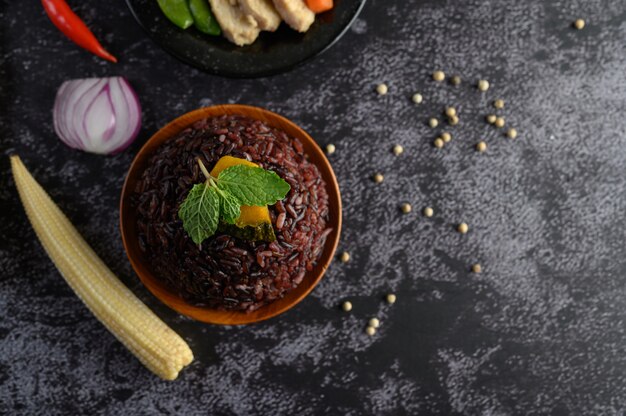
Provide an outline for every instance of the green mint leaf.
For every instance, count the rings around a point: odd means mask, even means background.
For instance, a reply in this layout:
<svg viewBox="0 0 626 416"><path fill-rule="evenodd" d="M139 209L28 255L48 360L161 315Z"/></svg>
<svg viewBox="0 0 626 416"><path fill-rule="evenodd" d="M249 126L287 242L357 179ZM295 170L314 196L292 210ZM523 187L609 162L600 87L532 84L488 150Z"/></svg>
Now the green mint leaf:
<svg viewBox="0 0 626 416"><path fill-rule="evenodd" d="M229 193L218 188L216 188L217 192L220 197L220 214L222 219L226 222L230 224L234 224L240 215L240 202L234 197Z"/></svg>
<svg viewBox="0 0 626 416"><path fill-rule="evenodd" d="M223 170L218 176L217 184L219 188L229 193L239 201L241 205L258 206L273 205L279 200L283 199L290 190L290 185L278 176L275 172L266 170L259 167L253 167L242 165L235 165Z"/></svg>
<svg viewBox="0 0 626 416"><path fill-rule="evenodd" d="M178 212L179 217L183 222L183 227L196 244L200 244L207 238L214 234L217 229L218 225L220 209L220 199L215 188L202 183L194 185L189 193L181 205Z"/></svg>

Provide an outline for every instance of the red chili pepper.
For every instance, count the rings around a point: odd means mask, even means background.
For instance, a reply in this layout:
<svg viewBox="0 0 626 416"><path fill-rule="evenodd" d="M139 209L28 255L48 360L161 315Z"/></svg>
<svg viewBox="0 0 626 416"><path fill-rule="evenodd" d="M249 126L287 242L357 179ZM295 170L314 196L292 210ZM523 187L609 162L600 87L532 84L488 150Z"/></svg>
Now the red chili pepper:
<svg viewBox="0 0 626 416"><path fill-rule="evenodd" d="M42 0L42 4L48 16L55 26L70 39L78 45L100 57L115 63L117 60L115 57L105 50L93 34L85 24L70 8L65 0Z"/></svg>

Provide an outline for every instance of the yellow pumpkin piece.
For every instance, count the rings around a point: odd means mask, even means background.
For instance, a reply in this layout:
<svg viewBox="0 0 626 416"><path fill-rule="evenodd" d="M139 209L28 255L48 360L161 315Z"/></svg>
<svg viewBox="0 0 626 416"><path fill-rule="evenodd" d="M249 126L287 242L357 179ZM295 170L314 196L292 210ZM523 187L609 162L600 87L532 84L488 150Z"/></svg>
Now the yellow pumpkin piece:
<svg viewBox="0 0 626 416"><path fill-rule="evenodd" d="M238 228L252 227L256 229L245 233L239 232L231 227L224 226L224 231L236 237L255 240L260 239L268 241L274 241L275 239L271 222L269 211L267 206L246 206L242 205L240 209L240 215L235 224ZM238 165L242 165L254 167L259 167L259 165L244 159L228 156L222 156L217 162L210 172L211 176L217 177L221 171L230 167Z"/></svg>
<svg viewBox="0 0 626 416"><path fill-rule="evenodd" d="M245 159L228 156L222 156L217 162L213 168L210 173L212 176L217 177L221 172L227 168L238 165L243 165L253 167L259 167L259 165L253 162L251 162Z"/></svg>

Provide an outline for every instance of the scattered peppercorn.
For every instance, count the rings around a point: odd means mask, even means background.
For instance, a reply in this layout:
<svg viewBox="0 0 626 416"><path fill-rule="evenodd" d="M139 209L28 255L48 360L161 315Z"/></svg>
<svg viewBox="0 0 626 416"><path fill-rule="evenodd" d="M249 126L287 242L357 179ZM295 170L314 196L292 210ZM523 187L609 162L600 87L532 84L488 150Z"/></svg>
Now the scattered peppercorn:
<svg viewBox="0 0 626 416"><path fill-rule="evenodd" d="M577 19L574 23L574 27L579 30L582 30L585 26L585 21L582 19Z"/></svg>
<svg viewBox="0 0 626 416"><path fill-rule="evenodd" d="M440 82L444 80L445 78L445 74L443 71L437 70L439 71L435 71L432 76L435 81Z"/></svg>
<svg viewBox="0 0 626 416"><path fill-rule="evenodd" d="M388 90L388 86L386 84L382 83L376 87L376 90L379 95L383 95L387 94Z"/></svg>
<svg viewBox="0 0 626 416"><path fill-rule="evenodd" d="M486 120L489 124L493 124L495 123L497 118L496 115L492 114L490 114L486 116Z"/></svg>
<svg viewBox="0 0 626 416"><path fill-rule="evenodd" d="M384 176L380 173L376 173L373 177L373 179L375 183L379 183L383 182L384 178Z"/></svg>
<svg viewBox="0 0 626 416"><path fill-rule="evenodd" d="M496 109L500 109L504 108L504 101L501 99L496 99L493 104Z"/></svg>
<svg viewBox="0 0 626 416"><path fill-rule="evenodd" d="M451 79L451 81L452 85L457 86L461 83L461 78L458 76L453 76Z"/></svg>
<svg viewBox="0 0 626 416"><path fill-rule="evenodd" d="M462 234L466 234L468 232L469 228L467 224L465 223L460 223L457 228L457 231Z"/></svg>
<svg viewBox="0 0 626 416"><path fill-rule="evenodd" d="M485 152L487 149L487 144L483 141L481 141L476 144L476 150L479 152Z"/></svg>
<svg viewBox="0 0 626 416"><path fill-rule="evenodd" d="M457 125L459 123L459 119L458 116L454 115L456 116L451 117L448 119L448 123L451 125Z"/></svg>
<svg viewBox="0 0 626 416"><path fill-rule="evenodd" d="M437 127L439 123L438 119L433 117L429 119L429 125L431 128L435 128Z"/></svg>
<svg viewBox="0 0 626 416"><path fill-rule="evenodd" d="M515 139L517 137L517 133L516 129L512 128L509 128L507 132L507 136L512 139Z"/></svg>
<svg viewBox="0 0 626 416"><path fill-rule="evenodd" d="M490 85L488 84L490 83L486 80L479 80L477 85L479 90L484 92L488 90Z"/></svg>
<svg viewBox="0 0 626 416"><path fill-rule="evenodd" d="M369 326L375 328L379 328L380 324L380 321L376 318L374 317L369 320Z"/></svg>
<svg viewBox="0 0 626 416"><path fill-rule="evenodd" d="M417 93L416 93L412 96L412 100L415 104L419 104L422 103L423 99L423 96L421 94Z"/></svg>
<svg viewBox="0 0 626 416"><path fill-rule="evenodd" d="M430 207L426 207L425 209L424 207L423 213L425 217L429 217L429 218L433 216L434 214L434 210Z"/></svg>
<svg viewBox="0 0 626 416"><path fill-rule="evenodd" d="M497 117L494 123L494 124L497 128L501 128L504 127L505 123L505 119L502 117Z"/></svg>
<svg viewBox="0 0 626 416"><path fill-rule="evenodd" d="M456 116L457 113L455 108L453 107L448 107L445 109L445 113L448 117L452 117Z"/></svg>
<svg viewBox="0 0 626 416"><path fill-rule="evenodd" d="M329 155L333 154L336 150L336 149L335 145L331 144L328 144L326 147L326 153Z"/></svg>
<svg viewBox="0 0 626 416"><path fill-rule="evenodd" d="M435 139L433 143L436 148L443 148L445 143L444 144L444 140L441 138L439 137Z"/></svg>
<svg viewBox="0 0 626 416"><path fill-rule="evenodd" d="M376 328L372 327L373 326L368 326L366 329L366 334L370 336L371 336L375 335L376 331Z"/></svg>
<svg viewBox="0 0 626 416"><path fill-rule="evenodd" d="M446 143L450 142L452 138L451 134L447 132L445 132L441 134L441 136L442 140Z"/></svg>
<svg viewBox="0 0 626 416"><path fill-rule="evenodd" d="M352 303L348 301L344 301L342 305L342 307L343 311L348 312L352 310Z"/></svg>
<svg viewBox="0 0 626 416"><path fill-rule="evenodd" d="M401 207L401 211L406 214L411 212L412 208L410 204L406 203L402 203L400 209Z"/></svg>
<svg viewBox="0 0 626 416"><path fill-rule="evenodd" d="M388 304L393 304L395 303L397 299L395 294L390 294L386 295L386 300Z"/></svg>
<svg viewBox="0 0 626 416"><path fill-rule="evenodd" d="M340 256L340 261L344 263L347 263L350 259L350 254L346 251L344 251Z"/></svg>
<svg viewBox="0 0 626 416"><path fill-rule="evenodd" d="M477 273L481 273L482 269L481 265L477 263L475 264L473 264L471 268L472 272Z"/></svg>
<svg viewBox="0 0 626 416"><path fill-rule="evenodd" d="M395 145L393 148L393 153L397 156L403 153L403 147L400 145Z"/></svg>

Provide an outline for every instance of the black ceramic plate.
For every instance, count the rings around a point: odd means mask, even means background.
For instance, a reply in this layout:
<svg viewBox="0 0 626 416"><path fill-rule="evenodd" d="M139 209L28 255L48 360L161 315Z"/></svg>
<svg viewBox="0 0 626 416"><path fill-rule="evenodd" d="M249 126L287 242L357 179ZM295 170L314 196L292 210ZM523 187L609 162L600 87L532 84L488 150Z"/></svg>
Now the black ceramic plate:
<svg viewBox="0 0 626 416"><path fill-rule="evenodd" d="M192 66L210 73L233 77L256 77L276 74L287 70L326 50L343 35L363 7L365 0L335 0L335 7L330 11L316 16L316 21L306 33L299 33L291 29L283 22L275 33L262 32L257 40L251 45L239 47L229 42L222 37L214 37L202 34L193 27L186 30L179 29L162 14L156 0L125 0L135 18L154 41L171 54Z"/></svg>

